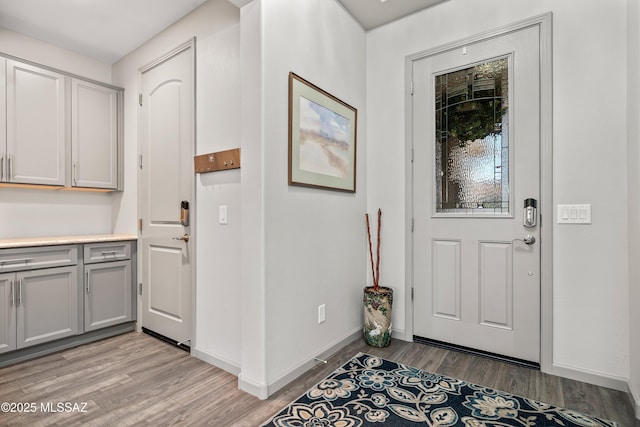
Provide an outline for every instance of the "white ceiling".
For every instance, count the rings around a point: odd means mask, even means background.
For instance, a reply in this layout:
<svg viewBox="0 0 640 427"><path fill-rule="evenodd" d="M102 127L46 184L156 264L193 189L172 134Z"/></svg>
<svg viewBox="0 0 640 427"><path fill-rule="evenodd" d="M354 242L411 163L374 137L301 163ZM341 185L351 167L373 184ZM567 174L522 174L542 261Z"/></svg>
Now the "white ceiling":
<svg viewBox="0 0 640 427"><path fill-rule="evenodd" d="M109 64L115 62L206 1L201 0L18 0L0 0L0 26L15 32L39 39ZM361 24L367 30L407 15L445 0L338 0ZM252 0L227 0L240 8Z"/></svg>
<svg viewBox="0 0 640 427"><path fill-rule="evenodd" d="M446 0L338 0L360 23L366 30L371 29L403 17L415 12L442 2Z"/></svg>

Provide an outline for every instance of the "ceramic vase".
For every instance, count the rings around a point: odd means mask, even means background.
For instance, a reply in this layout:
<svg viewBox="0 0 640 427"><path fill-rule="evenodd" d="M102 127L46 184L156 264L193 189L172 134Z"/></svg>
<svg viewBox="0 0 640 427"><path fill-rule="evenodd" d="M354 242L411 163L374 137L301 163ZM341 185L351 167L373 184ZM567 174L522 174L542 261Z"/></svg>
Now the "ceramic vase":
<svg viewBox="0 0 640 427"><path fill-rule="evenodd" d="M391 341L391 319L393 296L393 289L386 287L379 287L376 293L373 286L365 287L363 300L364 306L364 322L363 333L365 342L369 345L375 347L385 347L389 345Z"/></svg>

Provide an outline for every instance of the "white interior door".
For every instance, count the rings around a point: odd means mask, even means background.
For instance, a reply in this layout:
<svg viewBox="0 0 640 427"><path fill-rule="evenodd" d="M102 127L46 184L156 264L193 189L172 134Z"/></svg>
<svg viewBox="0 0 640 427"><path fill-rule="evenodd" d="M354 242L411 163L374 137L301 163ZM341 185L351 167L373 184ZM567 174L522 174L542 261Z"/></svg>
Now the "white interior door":
<svg viewBox="0 0 640 427"><path fill-rule="evenodd" d="M142 304L141 323L142 327L178 342L191 340L192 329L191 298L192 293L191 272L192 242L189 241L190 227L181 221L181 203L190 201L194 176L193 168L194 126L194 85L193 48L190 44L141 71L141 128L140 207L142 227L141 234Z"/></svg>
<svg viewBox="0 0 640 427"><path fill-rule="evenodd" d="M540 224L526 226L524 220L526 199L540 200L540 105L539 28L534 26L416 60L413 64L413 140L414 156L413 177L414 229L413 240L414 332L416 336L537 363L540 359Z"/></svg>

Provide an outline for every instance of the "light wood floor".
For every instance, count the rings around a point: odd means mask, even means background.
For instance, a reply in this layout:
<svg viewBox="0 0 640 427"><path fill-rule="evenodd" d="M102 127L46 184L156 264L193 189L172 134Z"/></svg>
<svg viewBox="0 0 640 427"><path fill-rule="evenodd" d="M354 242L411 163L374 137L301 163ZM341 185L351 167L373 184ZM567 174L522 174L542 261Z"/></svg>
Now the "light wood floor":
<svg viewBox="0 0 640 427"><path fill-rule="evenodd" d="M635 421L629 397L625 393L548 375L537 371L478 357L419 344L395 341L385 349L368 348L360 339L346 347L324 364L320 364L289 386L263 401L238 390L236 377L190 356L185 352L144 334L133 332L16 365L0 369L0 402L35 403L38 413L0 413L0 425L40 426L49 425L114 426L136 425L241 426L255 427L259 425L360 351L516 394L581 411L585 413L617 421L620 426L640 426L640 421ZM54 407L60 402L86 404L86 412L41 413L42 405Z"/></svg>

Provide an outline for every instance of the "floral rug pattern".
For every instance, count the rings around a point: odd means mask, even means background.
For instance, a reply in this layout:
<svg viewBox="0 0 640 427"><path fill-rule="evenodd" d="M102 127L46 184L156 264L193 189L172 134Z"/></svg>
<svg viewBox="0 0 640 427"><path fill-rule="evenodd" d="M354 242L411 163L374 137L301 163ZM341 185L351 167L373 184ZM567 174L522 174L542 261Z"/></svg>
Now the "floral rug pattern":
<svg viewBox="0 0 640 427"><path fill-rule="evenodd" d="M592 417L564 408L513 395L365 354L359 353L348 362L272 418L264 427L318 427L419 426L439 427L454 426L476 427L533 426L560 426L603 427L616 426L616 423Z"/></svg>

